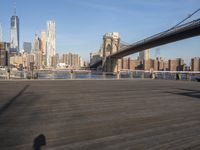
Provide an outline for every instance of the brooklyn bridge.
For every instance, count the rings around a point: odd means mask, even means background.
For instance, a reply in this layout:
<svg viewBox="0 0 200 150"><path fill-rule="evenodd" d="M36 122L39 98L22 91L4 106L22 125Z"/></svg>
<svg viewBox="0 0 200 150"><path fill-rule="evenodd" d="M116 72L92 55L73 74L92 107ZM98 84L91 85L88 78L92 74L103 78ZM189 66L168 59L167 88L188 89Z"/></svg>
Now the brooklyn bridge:
<svg viewBox="0 0 200 150"><path fill-rule="evenodd" d="M171 28L170 29L154 35L137 42L129 45L125 45L121 47L120 39L118 35L105 35L103 39L103 50L102 59L98 60L90 65L90 68L96 68L99 66L101 66L105 72L117 72L121 70L121 58L144 50L147 49L166 44L178 41L189 38L195 37L200 35L200 19L199 19Z"/></svg>

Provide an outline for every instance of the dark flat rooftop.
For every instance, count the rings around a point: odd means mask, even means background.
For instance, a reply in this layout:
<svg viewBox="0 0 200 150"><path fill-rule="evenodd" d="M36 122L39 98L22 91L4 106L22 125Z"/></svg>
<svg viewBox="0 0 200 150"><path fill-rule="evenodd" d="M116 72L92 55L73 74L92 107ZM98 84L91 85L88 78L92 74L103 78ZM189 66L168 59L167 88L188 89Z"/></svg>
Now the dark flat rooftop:
<svg viewBox="0 0 200 150"><path fill-rule="evenodd" d="M72 81L57 80L53 81L0 81L0 150L31 150L35 139L35 146L44 145L46 140L46 145L41 148L44 150L122 150L180 150L200 150L200 83L196 82L173 81L151 80L80 80ZM43 136L38 137L41 133Z"/></svg>

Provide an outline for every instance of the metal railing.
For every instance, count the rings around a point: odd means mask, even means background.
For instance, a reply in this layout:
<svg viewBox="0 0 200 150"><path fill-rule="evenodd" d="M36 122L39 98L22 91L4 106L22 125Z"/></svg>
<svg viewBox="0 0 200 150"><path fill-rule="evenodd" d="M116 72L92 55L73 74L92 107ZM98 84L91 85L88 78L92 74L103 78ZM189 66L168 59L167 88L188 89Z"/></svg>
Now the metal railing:
<svg viewBox="0 0 200 150"><path fill-rule="evenodd" d="M67 80L78 80L80 79L85 80L98 79L96 80L103 79L156 79L171 80L175 80L196 81L200 81L200 71L193 72L189 71L153 71L155 72L140 70L121 70L120 72L116 73L100 72L82 71L74 70L73 73L68 70L42 70L34 71L33 74L29 71L17 71L15 70L10 72L10 80L18 80L23 79L30 80L28 79L51 80L56 80L60 79ZM8 72L4 70L0 70L0 79L3 80L8 80L9 76Z"/></svg>

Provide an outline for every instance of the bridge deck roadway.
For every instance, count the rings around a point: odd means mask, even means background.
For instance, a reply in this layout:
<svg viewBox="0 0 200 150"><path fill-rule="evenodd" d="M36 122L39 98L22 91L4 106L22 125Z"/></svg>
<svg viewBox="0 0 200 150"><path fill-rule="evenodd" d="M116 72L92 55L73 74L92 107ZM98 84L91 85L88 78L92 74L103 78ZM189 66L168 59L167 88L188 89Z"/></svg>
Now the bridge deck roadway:
<svg viewBox="0 0 200 150"><path fill-rule="evenodd" d="M32 149L33 142L36 137L41 134L45 135L46 142L46 146L42 147L43 150L122 150L141 150L145 149L154 150L200 150L200 84L196 82L168 81L150 80L110 80L100 81L90 80L88 81L81 80L77 81L0 81L0 150L28 150ZM39 138L38 145L44 138Z"/></svg>

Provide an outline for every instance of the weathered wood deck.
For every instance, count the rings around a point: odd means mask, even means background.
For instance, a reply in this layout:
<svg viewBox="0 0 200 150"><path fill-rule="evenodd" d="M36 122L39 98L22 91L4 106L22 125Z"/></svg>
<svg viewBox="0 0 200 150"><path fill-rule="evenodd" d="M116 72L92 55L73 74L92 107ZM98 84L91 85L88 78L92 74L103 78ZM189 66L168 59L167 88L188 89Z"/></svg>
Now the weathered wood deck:
<svg viewBox="0 0 200 150"><path fill-rule="evenodd" d="M154 80L96 80L64 81L0 81L0 150L28 150L32 149L34 139L41 134L45 135L46 145L41 148L44 150L115 150L147 150L200 150L200 84L196 82L168 81ZM38 138L39 141L44 139Z"/></svg>

